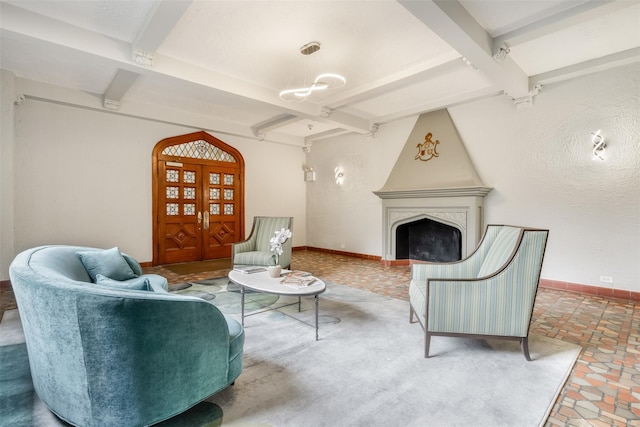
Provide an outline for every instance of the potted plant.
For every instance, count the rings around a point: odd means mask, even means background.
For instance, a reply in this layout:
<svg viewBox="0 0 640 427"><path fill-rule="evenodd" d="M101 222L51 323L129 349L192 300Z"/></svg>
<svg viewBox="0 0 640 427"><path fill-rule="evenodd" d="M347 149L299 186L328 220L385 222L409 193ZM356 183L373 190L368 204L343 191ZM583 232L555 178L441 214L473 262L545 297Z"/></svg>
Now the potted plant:
<svg viewBox="0 0 640 427"><path fill-rule="evenodd" d="M281 272L281 267L279 264L279 257L283 252L282 246L292 235L291 230L282 228L281 230L275 230L274 235L270 240L270 250L274 252L275 262L275 266L268 267L268 271L271 277L275 278L280 276Z"/></svg>

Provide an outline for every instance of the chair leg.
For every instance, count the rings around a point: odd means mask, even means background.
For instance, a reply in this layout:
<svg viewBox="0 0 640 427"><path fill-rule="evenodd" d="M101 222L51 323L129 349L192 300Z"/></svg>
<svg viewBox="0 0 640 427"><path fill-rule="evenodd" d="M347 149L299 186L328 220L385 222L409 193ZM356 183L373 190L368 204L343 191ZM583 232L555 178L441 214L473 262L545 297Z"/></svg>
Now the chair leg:
<svg viewBox="0 0 640 427"><path fill-rule="evenodd" d="M415 317L415 312L412 305L410 303L410 323L414 323L416 322Z"/></svg>
<svg viewBox="0 0 640 427"><path fill-rule="evenodd" d="M429 358L430 342L430 338L431 338L430 334L425 331L425 358Z"/></svg>
<svg viewBox="0 0 640 427"><path fill-rule="evenodd" d="M523 337L521 340L521 347L527 361L531 361L532 360L530 356L528 345L528 337Z"/></svg>

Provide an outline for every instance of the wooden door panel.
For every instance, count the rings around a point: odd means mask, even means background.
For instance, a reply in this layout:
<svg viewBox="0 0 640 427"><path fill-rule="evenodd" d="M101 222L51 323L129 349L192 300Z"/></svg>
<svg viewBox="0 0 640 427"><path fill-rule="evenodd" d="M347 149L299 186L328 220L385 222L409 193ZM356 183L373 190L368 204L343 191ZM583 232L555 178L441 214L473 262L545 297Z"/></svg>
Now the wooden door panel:
<svg viewBox="0 0 640 427"><path fill-rule="evenodd" d="M167 224L166 231L164 238L164 263L174 263L191 261L199 259L199 242L200 238L197 225L191 224Z"/></svg>
<svg viewBox="0 0 640 427"><path fill-rule="evenodd" d="M201 245L201 233L198 213L202 204L198 196L198 190L201 184L201 172L199 166L185 164L178 162L161 162L160 173L159 199L160 203L159 216L159 252L161 264L194 261L200 259Z"/></svg>
<svg viewBox="0 0 640 427"><path fill-rule="evenodd" d="M207 259L222 258L227 258L231 256L231 244L239 240L235 239L236 233L236 226L235 221L230 221L228 222L215 222L210 224L210 228L204 237L205 237L204 250L206 251L205 258Z"/></svg>
<svg viewBox="0 0 640 427"><path fill-rule="evenodd" d="M243 184L244 170L244 161L239 151L204 131L167 138L155 145L153 155L153 213L154 265L231 257L231 244L244 239L244 188Z"/></svg>
<svg viewBox="0 0 640 427"><path fill-rule="evenodd" d="M238 209L240 193L240 180L237 168L213 167L203 166L203 180L204 188L203 193L205 200L203 209L208 209L208 228L205 224L203 235L203 259L226 258L231 256L231 244L240 240L238 232L240 228Z"/></svg>

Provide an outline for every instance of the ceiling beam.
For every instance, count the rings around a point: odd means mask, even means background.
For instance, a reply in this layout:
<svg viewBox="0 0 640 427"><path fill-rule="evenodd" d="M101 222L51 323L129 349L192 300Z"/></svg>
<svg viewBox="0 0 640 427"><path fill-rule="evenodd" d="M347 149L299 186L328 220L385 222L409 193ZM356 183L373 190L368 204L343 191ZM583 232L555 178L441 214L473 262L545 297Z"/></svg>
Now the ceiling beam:
<svg viewBox="0 0 640 427"><path fill-rule="evenodd" d="M531 81L545 85L562 81L578 77L584 75L609 69L620 66L640 62L640 47L635 47L624 51L572 65L547 72L531 76Z"/></svg>
<svg viewBox="0 0 640 427"><path fill-rule="evenodd" d="M141 65L148 66L152 65L153 55L191 4L192 0L175 1L159 0L154 6L132 44L132 53L133 61ZM108 109L119 109L121 99L140 74L119 68L115 76L104 95L104 107Z"/></svg>
<svg viewBox="0 0 640 427"><path fill-rule="evenodd" d="M122 69L118 69L115 75L103 96L103 104L106 109L117 110L120 108L120 102L125 94L133 84L140 74L135 72Z"/></svg>
<svg viewBox="0 0 640 427"><path fill-rule="evenodd" d="M0 28L24 40L42 42L44 47L51 44L63 47L90 55L112 60L119 60L125 62L124 57L129 50L129 44L106 36L41 15L37 14L7 3L0 2ZM98 56L92 52L99 52Z"/></svg>
<svg viewBox="0 0 640 427"><path fill-rule="evenodd" d="M262 103L279 109L284 114L295 115L302 119L306 118L312 120L328 123L362 134L369 133L369 122L357 116L345 113L332 114L332 110L309 102L290 102L282 100L274 90L263 87L233 78L227 75L203 68L167 57L162 57L157 66L153 66L153 71L187 82L204 86Z"/></svg>
<svg viewBox="0 0 640 427"><path fill-rule="evenodd" d="M331 124L347 130L361 134L367 134L371 132L371 127L372 125L370 121L361 117L341 111L332 109L328 107L318 107L319 111L316 116L308 118L323 123Z"/></svg>
<svg viewBox="0 0 640 427"><path fill-rule="evenodd" d="M257 139L248 127L214 117L208 114L202 114L181 111L162 104L143 104L132 102L127 102L117 111L104 111L100 95L72 89L68 89L45 83L20 78L16 78L16 91L27 99L69 106L92 111L100 111L106 114L113 114L161 123L171 124L198 130L205 130L218 135L228 135L253 140ZM304 143L304 138L296 136L287 135L271 132L264 141L302 147Z"/></svg>
<svg viewBox="0 0 640 427"><path fill-rule="evenodd" d="M0 8L3 18L0 22L1 28L27 40L35 40L46 44L50 43L86 54L89 58L97 58L113 61L116 67L144 74L154 74L174 79L181 82L198 85L238 96L276 108L284 113L332 124L362 134L368 133L370 125L367 120L346 113L325 115L323 107L309 102L299 102L291 103L280 99L277 93L271 89L237 79L227 75L155 53L153 67L133 61L130 57L132 45L22 9L18 7L0 2Z"/></svg>
<svg viewBox="0 0 640 427"><path fill-rule="evenodd" d="M132 49L134 57L134 61L138 60L143 61L142 57L152 62L153 55L160 46L192 3L192 0L183 0L179 1L171 0L160 0L154 6L147 18L143 26L139 31L132 45Z"/></svg>
<svg viewBox="0 0 640 427"><path fill-rule="evenodd" d="M304 137L305 145L313 144L311 143L324 139L337 136L348 133L350 132L344 129L337 128L337 129L328 130L326 131Z"/></svg>
<svg viewBox="0 0 640 427"><path fill-rule="evenodd" d="M297 116L289 114L283 114L276 117L262 122L255 125L251 126L252 131L254 134L256 136L263 139L268 131L279 128L300 120L301 119Z"/></svg>
<svg viewBox="0 0 640 427"><path fill-rule="evenodd" d="M435 60L420 64L416 66L401 70L391 75L368 84L359 86L353 89L343 91L324 101L325 105L331 108L339 108L378 96L393 90L424 81L447 72L453 67L460 64L461 55L452 49L449 54L442 56Z"/></svg>
<svg viewBox="0 0 640 427"><path fill-rule="evenodd" d="M509 47L513 47L518 45L566 28L586 22L593 19L616 11L634 5L634 2L630 2L610 0L590 0L576 6L548 17L543 18L524 26L496 37L493 42L493 51L495 52L501 45L505 44Z"/></svg>
<svg viewBox="0 0 640 427"><path fill-rule="evenodd" d="M471 102L504 94L498 86L491 86L463 93L453 96L449 96L439 99L431 99L429 102L415 106L411 108L386 115L375 117L372 121L376 123L382 124L405 118L422 114Z"/></svg>
<svg viewBox="0 0 640 427"><path fill-rule="evenodd" d="M496 61L493 57L493 39L487 32L469 13L457 0L398 0L399 3L452 47L481 71L485 73L492 82L513 98L517 98L528 95L530 90L528 77L508 56L500 62Z"/></svg>

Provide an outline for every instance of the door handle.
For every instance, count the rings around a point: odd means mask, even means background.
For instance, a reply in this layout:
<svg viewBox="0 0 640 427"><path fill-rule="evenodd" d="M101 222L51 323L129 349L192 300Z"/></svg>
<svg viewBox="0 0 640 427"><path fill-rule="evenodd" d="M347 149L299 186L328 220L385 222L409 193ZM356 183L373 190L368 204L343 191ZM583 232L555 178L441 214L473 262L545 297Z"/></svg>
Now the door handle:
<svg viewBox="0 0 640 427"><path fill-rule="evenodd" d="M206 211L204 213L204 229L207 230L209 229L209 213L210 212Z"/></svg>
<svg viewBox="0 0 640 427"><path fill-rule="evenodd" d="M202 221L202 213L199 211L197 215L197 221L199 225Z"/></svg>

